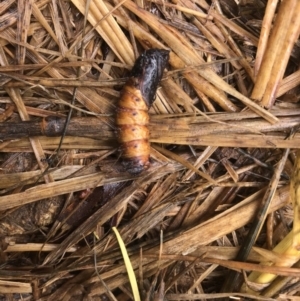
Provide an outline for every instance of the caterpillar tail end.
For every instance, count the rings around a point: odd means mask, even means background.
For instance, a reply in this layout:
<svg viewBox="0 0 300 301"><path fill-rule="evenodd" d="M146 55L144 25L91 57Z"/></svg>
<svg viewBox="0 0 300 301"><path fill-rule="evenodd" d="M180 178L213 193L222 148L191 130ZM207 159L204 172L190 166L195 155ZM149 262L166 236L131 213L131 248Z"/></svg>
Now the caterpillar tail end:
<svg viewBox="0 0 300 301"><path fill-rule="evenodd" d="M149 156L139 156L137 157L131 158L127 158L123 159L122 165L126 170L129 173L133 175L137 175L146 170L150 167L150 165Z"/></svg>
<svg viewBox="0 0 300 301"><path fill-rule="evenodd" d="M142 172L150 167L150 145L148 140L146 139L140 139L138 140L129 141L124 143L123 144L122 148L123 156L123 160L122 164L126 171L130 173L131 174L136 175Z"/></svg>

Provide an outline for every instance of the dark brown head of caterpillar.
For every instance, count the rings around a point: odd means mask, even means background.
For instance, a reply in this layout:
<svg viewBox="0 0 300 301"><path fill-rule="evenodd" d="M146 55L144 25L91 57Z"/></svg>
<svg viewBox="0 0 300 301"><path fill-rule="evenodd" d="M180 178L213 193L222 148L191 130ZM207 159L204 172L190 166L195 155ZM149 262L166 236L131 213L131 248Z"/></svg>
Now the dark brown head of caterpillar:
<svg viewBox="0 0 300 301"><path fill-rule="evenodd" d="M157 89L165 68L168 62L169 56L169 51L160 49L151 49L146 51L137 59L131 72L131 76L124 86L117 107L116 120L118 141L121 145L122 151L123 164L128 173L137 174L148 168L150 164L149 160L150 154L149 131L148 127L149 119L148 110L154 101Z"/></svg>
<svg viewBox="0 0 300 301"><path fill-rule="evenodd" d="M164 69L165 69L169 59L169 51L161 49L149 49L144 53L137 59L133 68L131 74L134 78L138 79L138 88L141 92L143 98L149 108L155 100L156 93L159 83L162 78Z"/></svg>

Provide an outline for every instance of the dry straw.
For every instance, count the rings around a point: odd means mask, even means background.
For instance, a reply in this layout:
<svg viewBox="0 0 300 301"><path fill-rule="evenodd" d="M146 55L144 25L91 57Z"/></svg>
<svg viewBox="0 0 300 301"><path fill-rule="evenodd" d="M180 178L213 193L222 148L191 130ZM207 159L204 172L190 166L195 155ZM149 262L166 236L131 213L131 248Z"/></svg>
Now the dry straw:
<svg viewBox="0 0 300 301"><path fill-rule="evenodd" d="M4 300L95 300L107 298L115 300L133 300L125 265L112 227L116 226L124 243L136 277L141 300L225 300L229 298L259 300L295 300L299 294L299 181L300 157L299 56L300 4L299 0L240 1L238 6L235 1L179 0L175 2L160 1L74 0L9 0L0 2L0 152L0 226L1 248L0 297ZM148 48L170 49L170 58L150 113L151 168L139 175L130 175L122 164L115 131L114 114L121 90L138 55ZM233 287L226 279L236 279Z"/></svg>

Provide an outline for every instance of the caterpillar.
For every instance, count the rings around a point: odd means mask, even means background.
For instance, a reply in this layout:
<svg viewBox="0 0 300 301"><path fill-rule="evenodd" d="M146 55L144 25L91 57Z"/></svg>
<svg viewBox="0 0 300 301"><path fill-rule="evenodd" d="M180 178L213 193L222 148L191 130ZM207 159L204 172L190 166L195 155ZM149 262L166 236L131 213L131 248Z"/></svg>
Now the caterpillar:
<svg viewBox="0 0 300 301"><path fill-rule="evenodd" d="M148 111L155 99L156 92L164 70L167 65L169 58L169 51L161 49L149 49L139 56L134 65L131 71L130 77L122 89L120 98L117 104L115 120L116 127L117 139L121 147L122 163L127 172L134 174L139 174L150 166L150 153L149 130L148 126L149 122L149 116Z"/></svg>

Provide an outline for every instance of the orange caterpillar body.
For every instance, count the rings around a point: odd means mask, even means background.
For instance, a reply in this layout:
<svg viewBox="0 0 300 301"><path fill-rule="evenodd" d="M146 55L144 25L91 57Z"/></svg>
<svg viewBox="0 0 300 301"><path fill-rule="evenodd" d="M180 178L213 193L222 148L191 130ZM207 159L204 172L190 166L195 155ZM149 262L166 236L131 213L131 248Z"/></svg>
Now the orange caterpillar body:
<svg viewBox="0 0 300 301"><path fill-rule="evenodd" d="M116 120L118 142L120 143L124 168L130 173L137 174L148 168L150 164L149 160L150 156L149 129L148 130L149 118L148 111L155 99L156 90L161 79L169 58L169 51L157 49L148 50L138 58L131 72L131 76L124 86L121 95L120 99L117 105Z"/></svg>

